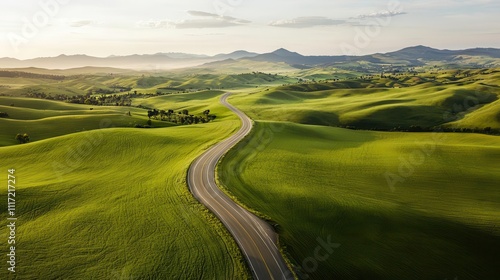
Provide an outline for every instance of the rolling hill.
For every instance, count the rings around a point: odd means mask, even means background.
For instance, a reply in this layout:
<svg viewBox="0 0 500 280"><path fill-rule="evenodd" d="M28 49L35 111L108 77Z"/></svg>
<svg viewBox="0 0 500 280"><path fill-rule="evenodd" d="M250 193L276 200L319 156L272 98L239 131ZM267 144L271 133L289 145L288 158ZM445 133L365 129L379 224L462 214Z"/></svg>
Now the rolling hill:
<svg viewBox="0 0 500 280"><path fill-rule="evenodd" d="M126 126L132 117L143 122L147 120L142 109L117 107L100 107L89 110L89 106L34 99L0 97L0 104L15 103L11 119L0 119L0 144L10 144L14 139L12 133L25 127L35 141L27 144L0 147L2 167L15 168L18 182L16 199L19 219L18 236L18 275L28 279L134 279L144 277L154 279L192 279L201 275L205 278L249 279L250 273L236 244L219 221L193 198L187 188L185 175L191 162L206 149L235 131L240 124L229 110L218 103L219 91L152 98L142 101L157 108L188 109L192 111L211 109L217 116L216 122L187 126L161 127L161 123L154 120L155 129L140 129L120 127L120 121ZM132 116L126 116L126 122L120 119L125 110L132 110ZM0 272L0 279L9 279L6 269ZM0 234L7 235L7 227L0 229ZM6 197L6 189L1 189L0 196ZM7 208L6 200L2 200L0 207ZM5 219L8 213L2 212L0 217ZM3 105L2 110L11 107Z"/></svg>
<svg viewBox="0 0 500 280"><path fill-rule="evenodd" d="M498 80L500 72L492 71L487 73L479 70L472 70L461 73L459 78L457 72L438 77L428 74L418 76L404 75L393 78L354 79L342 81L288 85L263 90L251 91L234 99L234 103L256 120L292 121L298 123L331 126L348 126L352 128L375 130L406 130L417 127L427 130L442 128L456 128L483 129L489 127L500 130L500 94Z"/></svg>
<svg viewBox="0 0 500 280"><path fill-rule="evenodd" d="M495 279L498 269L495 249L500 245L499 217L497 213L500 209L498 186L500 178L495 166L500 153L499 136L425 133L420 134L354 131L336 128L280 122L258 121L251 137L234 148L223 160L217 171L221 182L230 193L246 206L271 220L280 233L281 240L301 279ZM335 245L320 254L315 253L325 241Z"/></svg>
<svg viewBox="0 0 500 280"><path fill-rule="evenodd" d="M21 217L23 222L19 230L21 272L29 278L60 278L71 272L75 279L126 278L196 278L248 279L249 275L239 250L221 224L192 198L186 187L186 171L192 160L213 144L237 130L239 123L233 114L217 102L224 89L235 92L230 101L255 120L256 126L251 135L224 158L218 169L219 180L233 197L271 221L280 235L280 245L303 279L494 279L496 264L493 248L500 246L496 161L500 153L498 136L469 133L430 133L442 129L497 134L500 129L500 70L480 68L498 62L498 49L475 49L460 51L440 50L419 46L390 53L356 57L306 56L282 49L264 55L242 51L212 57L177 53L93 59L86 56L66 56L36 60L30 62L75 65L90 62L140 66L156 59L164 64L201 62L206 64L184 69L141 71L92 66L63 70L34 68L0 70L0 111L8 113L8 118L0 118L0 149L3 163L18 170ZM148 119L145 108L185 110L198 116L208 109L217 116L213 123L184 126L153 120L153 129L132 128L137 124L145 124ZM131 106L93 106L22 97L30 91L72 96L87 94L133 95ZM318 237L339 244L312 272L306 265L318 244ZM32 143L19 145L13 137L18 133L29 133Z"/></svg>

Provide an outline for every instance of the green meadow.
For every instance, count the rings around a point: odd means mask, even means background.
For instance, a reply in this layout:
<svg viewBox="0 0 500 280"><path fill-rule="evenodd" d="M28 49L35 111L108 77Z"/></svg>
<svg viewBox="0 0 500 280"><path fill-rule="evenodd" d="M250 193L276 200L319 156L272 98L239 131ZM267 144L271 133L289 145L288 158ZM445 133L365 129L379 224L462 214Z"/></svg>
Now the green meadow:
<svg viewBox="0 0 500 280"><path fill-rule="evenodd" d="M227 155L218 167L218 176L227 191L250 209L277 224L283 247L302 279L468 279L495 279L498 264L494 249L500 245L499 219L500 197L498 190L499 175L495 166L500 154L500 141L497 136L466 133L437 133L379 132L366 130L410 130L471 129L479 132L500 128L499 72L492 70L448 70L444 72L428 72L420 75L366 76L362 78L318 82L243 91L229 100L257 121L254 133ZM311 260L319 243L318 238L341 245L324 260ZM359 130L348 130L337 127L355 128Z"/></svg>
<svg viewBox="0 0 500 280"><path fill-rule="evenodd" d="M214 279L222 277L228 279L247 279L249 274L240 252L231 237L218 220L194 199L187 189L185 177L190 163L207 148L234 132L240 124L228 110L217 104L217 94L207 94L211 97L198 104L196 97L186 98L193 105L208 106L219 119L212 123L198 125L143 129L113 127L98 129L99 121L114 121L124 108L97 108L93 111L83 110L84 106L30 99L14 99L16 111L12 111L11 115L24 114L24 118L39 120L29 131L33 137L44 129L48 132L32 143L1 147L2 165L6 174L8 168L16 168L17 190L17 274L25 279L135 279L139 278L160 279ZM75 132L66 130L66 117L71 124L98 124L87 131ZM180 104L166 96L155 100L170 109ZM0 138L6 143L13 139L10 134ZM2 270L0 278L7 279L7 270ZM1 236L6 236L7 230L5 226L0 231ZM0 195L6 198L6 189L1 189ZM2 200L1 207L6 208L6 200ZM139 114L139 109L134 109L132 115ZM4 211L0 217L5 220L7 215ZM3 123L4 128L10 127L11 123ZM8 182L2 178L2 185ZM45 109L38 108L41 103Z"/></svg>
<svg viewBox="0 0 500 280"><path fill-rule="evenodd" d="M218 167L218 177L227 192L247 207L271 221L280 235L280 245L301 279L496 279L498 263L495 249L500 247L500 195L497 187L500 177L496 167L500 152L500 138L486 133L500 130L500 73L497 69L461 70L427 68L425 73L363 74L359 65L305 69L301 70L282 64L246 61L242 64L227 61L220 64L162 73L128 71L109 68L86 68L67 70L24 69L39 76L26 74L16 78L0 77L0 112L7 112L10 117L0 119L0 154L5 176L0 182L7 186L7 169L16 168L18 225L17 232L18 274L27 279L247 279L251 276L235 242L219 221L193 198L186 185L186 174L190 163L206 149L235 132L241 124L236 116L219 103L220 96L226 91L236 92L229 101L248 114L256 123L252 134L228 153ZM97 98L96 90L150 94L134 96L131 106L93 106L25 97L28 92L73 96L93 93ZM200 116L206 109L217 116L214 122L183 126L153 119L149 129L133 127L148 123L146 108L181 111ZM322 259L314 251L322 244L319 240L329 240L337 246ZM460 133L404 132L415 129L424 131L469 129L480 133ZM14 136L19 133L29 133L30 143L19 145ZM7 236L7 228L0 228L0 235ZM8 279L5 271L1 271L0 279ZM7 190L2 188L0 196L6 197ZM6 200L1 200L0 207L6 207Z"/></svg>
<svg viewBox="0 0 500 280"><path fill-rule="evenodd" d="M252 72L247 71L236 74L228 69L221 73L207 74L206 71L214 72L210 70L197 69L180 70L163 73L147 72L142 73L117 69L97 68L89 67L65 71L59 70L31 69L19 69L19 77L5 77L0 70L0 94L21 97L30 92L45 93L53 96L60 95L74 96L86 94L90 91L103 90L120 94L119 88L130 88L130 92L136 91L140 93L153 94L158 92L169 93L190 92L211 89L238 89L253 88L261 86L276 86L289 83L295 83L297 79L286 76L287 72L279 74L273 72L274 74L260 72L256 71Z"/></svg>
<svg viewBox="0 0 500 280"><path fill-rule="evenodd" d="M102 128L119 127L133 127L137 124L146 124L148 119L146 111L138 108L122 107L111 107L99 106L95 107L77 104L71 104L60 102L47 100L23 98L4 97L0 97L0 112L7 112L10 118L0 118L0 146L14 145L17 144L15 137L17 133L28 133L32 142L70 134ZM163 127L171 126L174 124L163 122L154 122L154 126Z"/></svg>
<svg viewBox="0 0 500 280"><path fill-rule="evenodd" d="M246 112L254 119L261 120L287 121L306 124L333 126L349 126L359 129L378 130L405 129L415 126L431 130L438 127L461 129L459 128L483 129L487 127L500 129L500 72L481 74L471 71L470 76L436 75L424 74L420 77L406 76L391 78L375 78L370 80L356 79L344 81L314 83L297 85L289 85L245 92L241 97L233 99L234 104Z"/></svg>
<svg viewBox="0 0 500 280"><path fill-rule="evenodd" d="M496 167L500 152L500 142L497 136L469 134L399 133L354 131L329 127L258 121L252 135L230 152L223 160L218 169L218 177L227 190L245 205L271 219L280 233L280 240L302 279L495 279L498 275L498 261L496 248L500 246L499 216L500 198L498 187L500 176ZM341 244L323 260L325 250L321 251L321 259L313 260L319 239Z"/></svg>

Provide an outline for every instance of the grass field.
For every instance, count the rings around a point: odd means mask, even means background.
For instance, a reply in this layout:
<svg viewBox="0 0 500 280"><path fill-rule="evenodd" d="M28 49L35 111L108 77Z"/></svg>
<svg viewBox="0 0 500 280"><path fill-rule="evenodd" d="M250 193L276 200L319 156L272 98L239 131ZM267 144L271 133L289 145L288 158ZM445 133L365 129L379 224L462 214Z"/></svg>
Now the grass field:
<svg viewBox="0 0 500 280"><path fill-rule="evenodd" d="M0 112L7 112L10 118L0 118L0 165L6 174L9 167L17 169L18 255L19 275L30 279L110 279L244 279L250 276L237 246L218 220L196 201L188 191L185 178L189 164L207 148L236 131L240 123L229 110L219 104L220 89L181 94L177 91L231 88L238 93L229 100L257 121L251 137L232 150L219 166L220 181L238 200L279 224L280 240L303 279L496 279L499 263L495 248L500 248L500 194L497 187L500 177L496 167L500 153L500 137L474 134L392 133L347 130L331 126L352 126L359 129L406 129L412 126L458 128L500 129L500 70L434 70L416 75L359 78L361 72L333 68L296 70L279 66L280 75L259 73L227 74L224 69L240 69L241 65L227 61L225 66L210 74L203 68L161 73L128 72L96 74L92 68L71 70L64 80L0 77L0 93L21 96L29 90L54 94L85 95L89 90L128 87L143 93L169 92L174 94L149 98L134 98L132 105L163 110L189 110L189 114L200 115L207 109L217 116L213 123L177 127L168 122L153 121L153 129L131 128L148 120L146 110L133 107L100 107L18 97L0 96ZM314 250L322 243L318 239L331 241L340 244L325 260L318 260ZM29 133L32 143L19 145L14 138L17 133ZM31 69L40 73L61 75L65 72ZM245 71L262 63L246 63ZM333 79L337 81L306 82L312 80ZM0 228L0 235L7 235L7 228ZM7 279L6 271L1 271L0 279ZM7 197L5 188L0 190L0 196Z"/></svg>
<svg viewBox="0 0 500 280"><path fill-rule="evenodd" d="M219 178L230 192L249 207L268 216L279 224L281 241L286 247L291 259L302 268L302 277L309 279L495 279L498 275L498 251L500 244L500 194L498 187L500 176L496 167L500 152L500 141L494 136L466 134L394 133L356 131L334 128L286 123L257 122L253 135L226 156L218 169ZM324 261L317 260L315 268L309 257L313 257L319 238L326 239L341 245ZM388 183L385 173L401 177L394 185ZM407 168L405 161L411 162Z"/></svg>
<svg viewBox="0 0 500 280"><path fill-rule="evenodd" d="M14 137L19 133L29 133L31 141L37 141L63 135L102 128L119 127L133 127L137 124L145 125L148 119L146 110L136 108L124 107L109 107L91 106L75 104L70 104L54 101L25 98L0 97L0 111L9 113L9 118L0 118L0 146L4 146L18 144ZM159 127L165 127L172 126L173 124L165 122L154 121L154 126Z"/></svg>
<svg viewBox="0 0 500 280"><path fill-rule="evenodd" d="M221 91L205 91L186 94L176 94L167 96L163 96L141 99L134 99L132 105L137 106L144 106L150 108L160 109L166 110L170 109L177 111L186 109L189 110L190 114L200 115L205 110L209 109L219 117L226 118L236 119L227 109L219 103L219 98L225 92Z"/></svg>
<svg viewBox="0 0 500 280"><path fill-rule="evenodd" d="M368 81L358 80L283 86L269 89L252 91L234 99L233 102L253 118L259 120L289 121L299 123L332 126L351 126L363 129L392 129L396 128L407 129L414 125L428 129L438 126L458 128L476 128L483 129L487 127L500 128L500 97L499 73L495 72L483 75L474 72L472 77L456 78L450 74L432 78L427 74L420 77L398 77L398 82L387 78L378 78ZM400 88L394 88L395 84L399 84Z"/></svg>
<svg viewBox="0 0 500 280"><path fill-rule="evenodd" d="M194 69L155 73L149 72L136 72L117 69L95 68L86 68L72 69L67 71L36 69L19 69L20 77L4 77L0 75L0 94L21 97L31 92L50 94L53 96L62 94L67 96L86 95L90 90L95 91L99 89L119 93L119 88L130 88L130 92L136 91L140 93L154 94L158 92L171 93L212 89L232 89L253 88L261 86L277 86L283 84L296 82L296 79L281 75L249 71L238 74L230 70L226 70L221 73L207 74L215 71L203 70L198 71ZM92 71L106 71L110 71L106 74ZM31 77L35 73L43 76ZM58 79L50 78L57 75ZM276 71L269 71L276 74Z"/></svg>
<svg viewBox="0 0 500 280"><path fill-rule="evenodd" d="M63 135L102 128L118 127L131 128L138 124L145 125L148 119L146 110L133 107L124 107L92 106L76 104L71 104L55 101L26 98L0 97L0 111L9 113L9 118L0 118L0 146L16 145L15 135L19 133L29 133L31 141L37 141ZM207 108L220 119L234 118L225 107L219 104L218 99L223 91L204 91L195 93L170 95L151 98L135 99L133 105L140 105L161 110L172 109L176 111L188 109L190 114L201 115ZM175 125L171 123L153 120L153 128L168 127Z"/></svg>
<svg viewBox="0 0 500 280"><path fill-rule="evenodd" d="M240 252L235 243L219 221L194 199L188 190L185 179L188 166L204 150L235 131L240 123L225 109L216 107L217 121L208 124L150 129L117 128L99 129L62 136L66 131L59 121L52 124L48 121L58 117L42 118L48 132L47 139L31 143L0 148L2 169L15 168L17 181L17 273L23 279L192 279L247 279L249 274ZM73 110L80 107L62 103L19 99L16 106L35 107L39 104L51 105L50 110ZM211 105L219 99L214 93L203 105ZM8 279L7 270L1 270L0 279ZM45 117L27 109L25 114L32 113L34 117ZM173 105L167 97L163 97L165 106ZM92 115L94 121L110 116ZM6 236L7 228L0 228L0 235ZM68 119L78 122L78 117L67 115ZM0 196L6 197L6 189L1 189ZM0 207L6 209L6 200L2 200ZM7 214L3 211L0 218L5 220ZM6 177L0 182L7 186ZM82 123L93 123L87 119ZM98 108L105 111L111 108Z"/></svg>

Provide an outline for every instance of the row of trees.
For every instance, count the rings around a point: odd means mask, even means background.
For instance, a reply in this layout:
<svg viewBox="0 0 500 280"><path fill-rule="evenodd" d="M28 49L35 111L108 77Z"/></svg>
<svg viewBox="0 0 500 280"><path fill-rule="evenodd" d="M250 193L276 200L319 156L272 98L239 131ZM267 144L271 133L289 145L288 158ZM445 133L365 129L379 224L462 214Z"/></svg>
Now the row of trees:
<svg viewBox="0 0 500 280"><path fill-rule="evenodd" d="M40 74L26 72L18 71L6 71L2 70L1 72L0 70L0 77L17 78L22 78L41 79L62 80L63 80L67 77L60 75Z"/></svg>
<svg viewBox="0 0 500 280"><path fill-rule="evenodd" d="M207 123L216 119L216 115L210 114L210 110L205 110L202 116L197 116L189 114L189 111L186 109L176 112L170 109L168 110L160 110L154 109L152 110L148 110L148 117L150 121L152 118L158 120L171 122L179 124L189 125L190 124Z"/></svg>
<svg viewBox="0 0 500 280"><path fill-rule="evenodd" d="M60 101L77 104L84 104L98 106L131 106L132 100L134 98L146 98L171 94L169 93L164 93L160 92L154 93L142 93L135 91L124 94L116 94L116 90L108 90L104 89L90 90L84 95L76 95L58 94L46 93L38 89L29 89L25 96L32 98L51 100ZM121 92L126 90L130 90L130 88L115 86Z"/></svg>
<svg viewBox="0 0 500 280"><path fill-rule="evenodd" d="M105 106L131 106L132 102L131 96L127 95L120 95L112 94L114 95L109 95L93 96L87 95L82 103L88 105ZM78 99L78 103L83 104L79 102L83 99Z"/></svg>
<svg viewBox="0 0 500 280"><path fill-rule="evenodd" d="M88 90L88 94L113 94L118 93L129 92L133 89L131 88L133 87L127 86L114 85L110 87L112 89L105 89L101 88L93 89Z"/></svg>
<svg viewBox="0 0 500 280"><path fill-rule="evenodd" d="M400 126L389 129L387 128L380 128L374 127L372 128L341 125L338 127L353 130L363 130L380 131L403 132L437 132L460 133L475 133L493 135L500 135L500 129L495 129L491 127L479 128L480 127L472 128L463 128L441 127L423 127L416 125L412 125L408 127L402 127Z"/></svg>
<svg viewBox="0 0 500 280"><path fill-rule="evenodd" d="M76 104L82 104L98 106L131 106L132 102L133 94L123 94L121 95L117 94L107 95L103 94L99 96L94 96L89 93L82 95L77 95L71 96L64 94L60 94L52 95L51 93L47 94L44 92L29 90L26 96L32 98L60 101Z"/></svg>

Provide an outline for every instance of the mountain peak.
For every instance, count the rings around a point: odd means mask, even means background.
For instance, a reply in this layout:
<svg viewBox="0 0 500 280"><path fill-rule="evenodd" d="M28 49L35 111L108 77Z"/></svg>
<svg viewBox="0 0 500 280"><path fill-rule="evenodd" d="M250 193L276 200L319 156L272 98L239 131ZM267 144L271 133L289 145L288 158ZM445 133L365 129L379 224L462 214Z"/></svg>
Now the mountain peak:
<svg viewBox="0 0 500 280"><path fill-rule="evenodd" d="M303 56L298 53L289 51L289 50L282 48L281 48L271 53L282 57L301 57Z"/></svg>
<svg viewBox="0 0 500 280"><path fill-rule="evenodd" d="M213 58L220 59L234 59L247 58L254 57L258 55L257 53L254 53L243 50L238 50L228 54L219 54L214 56Z"/></svg>
<svg viewBox="0 0 500 280"><path fill-rule="evenodd" d="M422 45L417 45L419 46L415 46L407 47L393 53L402 52L413 52L411 53L419 52L417 53L432 51L438 51L440 50L436 49L426 46Z"/></svg>

